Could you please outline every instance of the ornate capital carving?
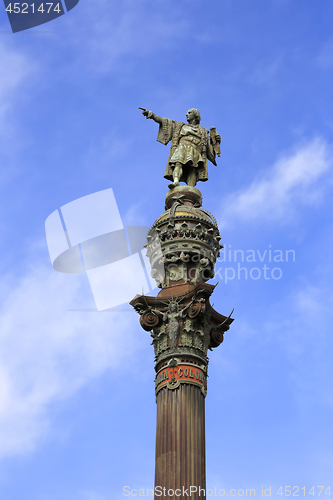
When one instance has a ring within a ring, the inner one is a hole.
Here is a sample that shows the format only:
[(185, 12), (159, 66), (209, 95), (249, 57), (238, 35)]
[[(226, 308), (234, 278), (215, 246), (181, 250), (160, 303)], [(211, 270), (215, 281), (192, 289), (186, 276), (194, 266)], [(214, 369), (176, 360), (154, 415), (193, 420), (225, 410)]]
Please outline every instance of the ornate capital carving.
[(151, 331), (152, 343), (154, 347), (156, 364), (155, 368), (157, 375), (155, 381), (157, 393), (161, 388), (176, 389), (182, 383), (193, 384), (201, 387), (204, 394), (206, 393), (206, 382), (208, 360), (206, 351), (218, 347), (223, 341), (223, 333), (228, 330), (233, 320), (218, 313), (210, 305), (209, 298), (215, 287), (205, 283), (199, 283), (195, 285), (179, 285), (162, 290), (157, 297), (138, 296), (130, 303), (140, 315), (141, 326), (147, 331)]

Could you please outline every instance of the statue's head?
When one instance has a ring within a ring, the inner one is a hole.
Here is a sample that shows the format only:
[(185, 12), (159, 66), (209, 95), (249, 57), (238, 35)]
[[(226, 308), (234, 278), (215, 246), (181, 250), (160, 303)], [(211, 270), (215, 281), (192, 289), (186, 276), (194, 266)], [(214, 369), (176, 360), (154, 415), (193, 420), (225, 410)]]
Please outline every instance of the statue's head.
[(177, 312), (179, 310), (179, 306), (177, 301), (175, 300), (171, 300), (169, 303), (169, 308), (170, 312)]
[(190, 108), (186, 114), (187, 121), (190, 123), (190, 121), (195, 120), (195, 124), (199, 124), (201, 120), (200, 111), (194, 108)]

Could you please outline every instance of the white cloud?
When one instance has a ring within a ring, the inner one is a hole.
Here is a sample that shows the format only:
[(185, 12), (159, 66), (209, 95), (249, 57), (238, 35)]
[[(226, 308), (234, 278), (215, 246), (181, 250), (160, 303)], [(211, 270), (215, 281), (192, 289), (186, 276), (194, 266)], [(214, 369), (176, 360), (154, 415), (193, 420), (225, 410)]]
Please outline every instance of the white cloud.
[[(329, 312), (329, 309), (327, 309), (327, 299), (329, 295), (319, 288), (311, 286), (306, 287), (298, 292), (295, 301), (297, 310), (310, 321), (311, 320), (317, 322), (320, 317), (320, 315)], [(326, 306), (326, 312), (325, 309), (325, 304)], [(331, 297), (329, 301), (331, 302)]]
[(2, 134), (7, 133), (8, 123), (4, 120), (6, 112), (10, 109), (15, 92), (22, 83), (28, 74), (32, 69), (31, 64), (26, 57), (2, 43), (0, 43), (0, 58), (1, 62), (0, 71), (0, 133)]
[(178, 8), (174, 5), (171, 11), (167, 3), (164, 10), (162, 5), (155, 6), (146, 0), (125, 0), (119, 3), (102, 0), (97, 0), (76, 6), (75, 16), (68, 14), (63, 22), (67, 23), (68, 35), (62, 41), (68, 45), (68, 40), (80, 50), (77, 61), (89, 65), (98, 72), (119, 71), (118, 64), (121, 58), (128, 55), (143, 56), (157, 52), (173, 43), (179, 43), (179, 39), (186, 37), (189, 27), (188, 21), (178, 14)]
[(263, 174), (252, 182), (250, 186), (230, 195), (224, 204), (222, 218), (225, 224), (235, 218), (248, 222), (254, 220), (275, 220), (279, 219), (283, 221), (290, 220), (298, 203), (304, 204), (313, 203), (319, 201), (325, 187), (325, 176), (331, 168), (333, 159), (331, 147), (322, 139), (316, 138), (307, 145), (299, 148), (291, 154), (282, 156), (276, 163)]
[[(81, 292), (75, 277), (54, 272), (51, 268), (36, 265), (13, 286), (12, 280), (2, 281), (0, 285), (0, 295), (5, 298), (0, 311), (0, 457), (24, 453), (32, 451), (50, 428), (50, 419), (49, 408), (50, 403), (70, 396), (87, 382), (109, 368), (116, 367), (124, 360), (124, 356), (130, 357), (137, 344), (135, 337), (131, 340), (129, 332), (135, 331), (138, 325), (135, 313), (115, 313), (109, 314), (66, 312), (67, 307)], [(126, 331), (126, 351), (123, 344), (124, 331)]]
[(0, 72), (0, 96), (1, 104), (3, 105), (9, 93), (13, 91), (26, 75), (29, 71), (29, 66), (26, 58), (19, 53), (9, 48), (4, 43), (0, 43), (0, 50), (1, 63)]
[[(25, 95), (29, 95), (28, 77), (34, 73), (36, 66), (24, 55), (2, 42), (0, 42), (0, 58), (1, 62), (0, 69), (0, 160), (1, 164), (0, 175), (0, 187), (6, 186), (8, 182), (15, 178), (21, 169), (22, 162), (18, 160), (18, 155), (29, 139), (27, 130), (21, 131), (19, 120), (19, 114), (14, 112), (19, 101)], [(22, 90), (23, 84), (25, 87), (23, 92)]]
[(331, 331), (332, 305), (333, 297), (329, 286), (316, 286), (306, 284), (301, 287), (295, 287), (294, 291), (285, 296), (274, 310), (268, 308), (268, 319), (257, 331), (257, 339), (266, 338), (280, 345), (285, 352), (290, 363), (289, 368), (290, 387), (294, 390), (295, 399), (303, 412), (312, 405), (328, 409), (333, 409), (331, 391), (332, 380), (331, 357), (332, 346)]

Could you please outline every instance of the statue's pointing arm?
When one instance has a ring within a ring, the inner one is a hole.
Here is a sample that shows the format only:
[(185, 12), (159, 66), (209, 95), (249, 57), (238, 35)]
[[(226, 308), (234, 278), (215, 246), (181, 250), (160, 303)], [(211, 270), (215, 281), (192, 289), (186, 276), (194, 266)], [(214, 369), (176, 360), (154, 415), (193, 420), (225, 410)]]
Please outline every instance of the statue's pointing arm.
[(138, 108), (142, 110), (142, 114), (148, 119), (152, 119), (156, 122), (160, 124), (162, 124), (162, 118), (159, 116), (153, 113), (153, 112), (141, 107)]
[(159, 124), (159, 129), (157, 139), (157, 141), (165, 145), (171, 140), (174, 128), (174, 121), (166, 118), (163, 118), (144, 108), (138, 107), (142, 110), (142, 114), (148, 119), (152, 119)]

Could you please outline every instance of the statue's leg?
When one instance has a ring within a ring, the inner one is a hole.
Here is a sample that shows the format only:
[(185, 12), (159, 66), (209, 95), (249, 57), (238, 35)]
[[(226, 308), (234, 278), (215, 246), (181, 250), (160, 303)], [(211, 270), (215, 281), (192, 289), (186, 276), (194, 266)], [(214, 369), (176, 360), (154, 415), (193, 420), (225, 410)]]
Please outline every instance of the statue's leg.
[(183, 173), (182, 163), (177, 162), (173, 170), (173, 182), (168, 185), (168, 186), (170, 189), (174, 187), (179, 185), (179, 181)]
[(196, 170), (194, 167), (190, 167), (188, 171), (187, 180), (187, 185), (193, 187), (195, 186), (197, 181), (196, 174)]

